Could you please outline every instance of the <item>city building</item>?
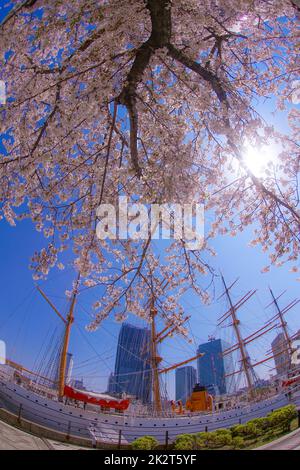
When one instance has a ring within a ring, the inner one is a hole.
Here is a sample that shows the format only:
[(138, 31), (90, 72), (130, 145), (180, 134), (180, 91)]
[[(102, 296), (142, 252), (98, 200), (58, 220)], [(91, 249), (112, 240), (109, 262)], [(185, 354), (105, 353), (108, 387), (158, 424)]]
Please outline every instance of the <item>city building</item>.
[(206, 384), (205, 386), (207, 390), (208, 393), (213, 396), (217, 396), (220, 395), (220, 391), (218, 385), (216, 384)]
[(232, 354), (223, 355), (223, 351), (230, 348), (230, 344), (220, 339), (211, 338), (209, 341), (203, 344), (199, 345), (197, 352), (198, 354), (203, 353), (205, 355), (197, 359), (198, 377), (198, 381), (201, 385), (206, 387), (211, 394), (229, 394), (234, 392), (235, 388), (235, 381), (234, 376), (226, 377), (234, 372), (234, 368)]
[(126, 393), (146, 403), (151, 401), (151, 376), (150, 343), (151, 337), (149, 329), (138, 327), (124, 322), (122, 326), (119, 334), (114, 375), (109, 379), (108, 390), (111, 393)]
[(268, 379), (260, 379), (256, 381), (255, 386), (257, 388), (266, 388), (270, 386), (271, 386), (271, 381)]
[(83, 379), (72, 379), (70, 382), (71, 387), (76, 388), (74, 389), (85, 391), (86, 389), (85, 385), (84, 384)]
[[(43, 375), (49, 378), (49, 380), (44, 381), (47, 386), (51, 382), (51, 388), (57, 389), (59, 380), (59, 375), (61, 356), (61, 349), (58, 349), (55, 353), (55, 357), (50, 359), (46, 365), (45, 369), (43, 371)], [(73, 367), (73, 354), (68, 352), (66, 356), (65, 382), (68, 386), (71, 382), (72, 373)]]
[(113, 394), (117, 393), (116, 379), (114, 373), (111, 373), (109, 376), (108, 380), (107, 391), (109, 393)]
[(277, 375), (281, 375), (285, 373), (289, 370), (290, 366), (290, 356), (288, 350), (288, 344), (286, 339), (283, 333), (279, 333), (271, 343), (272, 351), (274, 358)]
[(176, 401), (181, 400), (184, 405), (186, 401), (190, 396), (192, 392), (193, 388), (197, 381), (197, 376), (195, 367), (190, 366), (180, 367), (180, 368), (176, 369), (175, 376), (175, 381)]

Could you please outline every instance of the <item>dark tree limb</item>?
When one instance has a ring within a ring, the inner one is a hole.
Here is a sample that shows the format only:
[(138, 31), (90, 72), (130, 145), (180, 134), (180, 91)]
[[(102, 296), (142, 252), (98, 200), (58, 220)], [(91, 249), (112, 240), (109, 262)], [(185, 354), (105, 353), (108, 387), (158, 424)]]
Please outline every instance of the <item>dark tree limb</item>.
[(130, 150), (132, 165), (138, 177), (141, 177), (141, 170), (138, 159), (138, 149), (137, 145), (138, 129), (138, 113), (136, 107), (136, 102), (137, 88), (143, 77), (144, 72), (149, 64), (152, 55), (157, 49), (165, 47), (170, 41), (171, 33), (171, 4), (170, 0), (148, 0), (146, 7), (150, 12), (152, 28), (149, 39), (141, 45), (137, 52), (131, 68), (127, 76), (125, 84), (116, 102), (126, 106), (129, 117), (130, 129)]
[(172, 28), (171, 15), (171, 4), (170, 0), (148, 0), (146, 7), (150, 11), (152, 29), (149, 39), (139, 48), (137, 52), (131, 68), (126, 78), (126, 82), (122, 90), (117, 99), (117, 102), (125, 106), (129, 115), (130, 133), (130, 149), (131, 161), (136, 174), (139, 178), (141, 175), (141, 169), (139, 164), (137, 140), (138, 140), (138, 114), (136, 106), (137, 88), (150, 61), (152, 55), (158, 49), (167, 47), (170, 56), (198, 74), (203, 79), (210, 84), (217, 96), (220, 102), (225, 104), (229, 109), (226, 92), (219, 79), (215, 74), (188, 57), (185, 53), (179, 50), (171, 44), (171, 32)]
[(174, 59), (179, 62), (183, 65), (196, 73), (204, 80), (210, 84), (217, 96), (220, 102), (225, 103), (228, 107), (227, 95), (225, 90), (220, 80), (214, 73), (200, 65), (199, 63), (191, 59), (183, 52), (175, 47), (169, 43), (168, 48), (169, 55)]

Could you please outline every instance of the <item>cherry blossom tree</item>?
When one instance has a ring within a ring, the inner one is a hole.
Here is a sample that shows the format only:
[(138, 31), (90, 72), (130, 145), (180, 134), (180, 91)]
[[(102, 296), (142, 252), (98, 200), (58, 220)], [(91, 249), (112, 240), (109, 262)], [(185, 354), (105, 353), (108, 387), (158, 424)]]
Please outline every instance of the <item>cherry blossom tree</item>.
[[(176, 295), (193, 286), (205, 301), (208, 295), (199, 285), (199, 274), (213, 273), (203, 256), (211, 238), (221, 233), (235, 234), (255, 222), (256, 226), (253, 242), (269, 252), (271, 263), (297, 261), (299, 254), (299, 145), (297, 141), (299, 92), (297, 42), (298, 2), (287, 0), (122, 0), (90, 1), (30, 0), (16, 3), (1, 25), (1, 78), (7, 85), (7, 103), (1, 107), (1, 128), (5, 151), (0, 160), (0, 198), (2, 215), (11, 225), (28, 216), (48, 240), (47, 246), (32, 258), (36, 277), (45, 276), (54, 265), (62, 268), (60, 253), (70, 247), (74, 250), (76, 265), (86, 286), (102, 285), (106, 292), (96, 305), (94, 327), (113, 310), (121, 320), (127, 310), (144, 317), (145, 299), (155, 291), (160, 295), (159, 283), (166, 279), (171, 293), (164, 299), (164, 312), (177, 311), (178, 319), (182, 314)], [(202, 251), (188, 251), (183, 240), (174, 242), (168, 250), (167, 263), (161, 265), (151, 246), (151, 235), (146, 241), (100, 240), (96, 237), (97, 209), (101, 203), (115, 203), (119, 194), (146, 203), (175, 203), (202, 202), (214, 217)], [(275, 142), (279, 149), (276, 161), (269, 161), (263, 174), (258, 176), (244, 158), (246, 146), (259, 147)], [(257, 105), (271, 101), (287, 116), (290, 131), (284, 134), (264, 120), (257, 110)], [(155, 288), (149, 281), (154, 272), (157, 280)]]

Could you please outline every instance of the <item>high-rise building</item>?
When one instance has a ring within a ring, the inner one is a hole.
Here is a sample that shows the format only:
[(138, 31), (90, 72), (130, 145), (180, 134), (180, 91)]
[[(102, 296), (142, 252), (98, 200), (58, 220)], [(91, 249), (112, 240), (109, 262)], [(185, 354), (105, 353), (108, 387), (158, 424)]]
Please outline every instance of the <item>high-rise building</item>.
[(127, 392), (125, 393), (132, 395), (146, 403), (151, 401), (151, 366), (150, 345), (151, 337), (149, 328), (141, 328), (127, 323), (123, 323), (119, 334), (115, 366), (115, 370), (113, 376), (110, 380), (109, 384), (111, 388), (107, 391), (117, 393)]
[(208, 393), (214, 397), (220, 395), (220, 391), (219, 390), (218, 385), (214, 384), (206, 384), (205, 386), (207, 390)]
[(271, 345), (275, 363), (276, 371), (278, 375), (284, 374), (290, 367), (290, 363), (291, 359), (288, 350), (288, 343), (283, 333), (279, 333), (272, 342)]
[(76, 388), (74, 389), (85, 391), (86, 389), (83, 379), (72, 379), (70, 382), (71, 387)]
[(204, 356), (197, 359), (198, 377), (198, 381), (202, 386), (206, 386), (208, 390), (214, 390), (221, 394), (228, 394), (233, 392), (235, 388), (235, 383), (234, 376), (226, 377), (234, 372), (233, 358), (231, 354), (223, 355), (223, 351), (230, 348), (230, 344), (220, 339), (214, 339), (214, 338), (206, 343), (202, 344), (198, 347), (197, 354), (204, 353)]
[(187, 399), (191, 395), (193, 388), (197, 381), (196, 369), (191, 366), (180, 367), (180, 368), (176, 369), (175, 375), (176, 395), (176, 400), (181, 400), (185, 404)]
[(112, 393), (112, 394), (116, 393), (117, 386), (116, 385), (116, 379), (114, 373), (111, 373), (109, 376), (108, 380), (107, 391), (108, 393)]
[[(43, 375), (49, 379), (49, 380), (44, 381), (40, 383), (46, 382), (44, 383), (49, 386), (49, 383), (51, 383), (51, 388), (57, 389), (59, 381), (59, 377), (61, 357), (61, 349), (58, 349), (55, 353), (54, 359), (50, 358), (50, 359), (44, 370)], [(71, 383), (71, 379), (73, 367), (73, 354), (68, 352), (66, 356), (65, 382), (67, 385)]]

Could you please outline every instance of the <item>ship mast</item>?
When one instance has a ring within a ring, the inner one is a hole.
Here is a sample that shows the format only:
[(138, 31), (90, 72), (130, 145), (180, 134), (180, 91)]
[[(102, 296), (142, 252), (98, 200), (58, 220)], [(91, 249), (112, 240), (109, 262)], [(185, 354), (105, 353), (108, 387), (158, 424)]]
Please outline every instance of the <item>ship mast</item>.
[(59, 371), (59, 376), (58, 391), (59, 399), (62, 399), (64, 395), (64, 389), (66, 381), (66, 377), (67, 355), (69, 346), (70, 334), (72, 325), (74, 321), (74, 310), (77, 294), (78, 280), (76, 286), (73, 293), (71, 302), (69, 312), (66, 319), (66, 324), (64, 336), (61, 356), (60, 360)]
[(244, 341), (240, 332), (240, 327), (239, 329), (240, 322), (236, 314), (236, 307), (233, 305), (229, 291), (224, 278), (222, 274), (222, 280), (225, 290), (226, 295), (230, 306), (230, 314), (232, 318), (232, 324), (234, 328), (237, 339), (239, 349), (241, 354), (242, 362), (243, 369), (246, 377), (248, 388), (251, 396), (255, 395), (254, 394), (253, 384), (251, 378), (250, 371), (251, 365), (249, 364), (249, 360), (247, 352), (245, 346)]
[[(287, 329), (287, 323), (284, 318), (284, 314), (280, 308), (278, 303), (277, 298), (275, 298), (274, 294), (271, 288), (269, 288), (269, 290), (273, 299), (273, 303), (275, 304), (278, 314), (278, 319), (279, 317), (281, 327), (287, 344), (289, 353), (292, 354), (293, 350), (292, 346), (292, 342)], [(293, 305), (294, 306), (295, 305), (294, 300)]]
[(152, 380), (153, 398), (154, 408), (156, 412), (161, 413), (162, 409), (160, 390), (159, 377), (158, 367), (162, 357), (158, 357), (157, 350), (156, 327), (155, 318), (157, 314), (157, 311), (154, 305), (153, 299), (150, 310), (151, 326), (151, 353), (152, 373), (153, 375)]
[(74, 288), (71, 300), (70, 307), (67, 317), (65, 319), (60, 313), (57, 309), (48, 298), (38, 285), (37, 288), (41, 294), (65, 325), (65, 329), (60, 360), (58, 374), (58, 395), (60, 400), (62, 400), (64, 393), (64, 389), (66, 381), (66, 376), (67, 356), (69, 345), (71, 329), (72, 325), (74, 321), (74, 309), (77, 297), (80, 273), (77, 278), (76, 284)]
[[(291, 353), (293, 352), (292, 343), (292, 339), (289, 335), (287, 329), (287, 325), (284, 319), (284, 314), (300, 302), (300, 300), (296, 299), (294, 300), (283, 309), (281, 310), (278, 304), (278, 300), (281, 295), (276, 298), (270, 288), (270, 290), (273, 300), (266, 308), (275, 303), (278, 312), (275, 316), (268, 320), (263, 327), (251, 334), (245, 338), (243, 338), (240, 332), (239, 325), (240, 323), (237, 317), (236, 312), (240, 307), (252, 297), (256, 290), (247, 292), (234, 306), (231, 299), (229, 291), (236, 281), (228, 288), (223, 277), (221, 275), (225, 291), (222, 295), (226, 294), (229, 302), (230, 308), (227, 312), (220, 317), (218, 325), (219, 327), (227, 318), (232, 317), (232, 325), (234, 328), (237, 339), (237, 343), (224, 351), (223, 352), (223, 356), (230, 354), (237, 350), (240, 350), (242, 366), (241, 370), (235, 371), (225, 376), (228, 377), (244, 372), (245, 374), (251, 397), (254, 396), (253, 378), (255, 378), (254, 368), (271, 360), (287, 351), (287, 352)], [(282, 327), (288, 346), (287, 348), (274, 354), (269, 355), (265, 358), (255, 363), (250, 363), (246, 348), (246, 345), (254, 341), (278, 327)], [(280, 319), (279, 323), (276, 322)]]
[(152, 379), (152, 386), (154, 410), (158, 413), (161, 413), (162, 409), (162, 405), (160, 389), (160, 383), (159, 378), (160, 374), (168, 372), (197, 359), (203, 356), (205, 354), (200, 353), (195, 356), (163, 369), (158, 368), (163, 358), (159, 356), (157, 347), (162, 341), (168, 337), (180, 326), (190, 319), (190, 316), (183, 318), (174, 327), (174, 324), (169, 322), (167, 324), (160, 332), (156, 333), (156, 322), (157, 310), (154, 303), (154, 295), (151, 300), (150, 314), (151, 324), (151, 357)]
[[(277, 353), (273, 357), (279, 356), (282, 354), (287, 353), (291, 357), (295, 350), (293, 347), (293, 337), (290, 336), (287, 327), (287, 323), (284, 316), (288, 311), (300, 302), (300, 299), (295, 299), (282, 309), (281, 309), (279, 305), (278, 300), (285, 292), (282, 293), (276, 298), (271, 288), (269, 286), (269, 290), (273, 300), (266, 308), (267, 308), (274, 304), (278, 313), (273, 317), (273, 321), (279, 319), (280, 323), (278, 326), (282, 329), (286, 344), (286, 346)], [(290, 358), (285, 364), (287, 368), (291, 367), (291, 360)]]

